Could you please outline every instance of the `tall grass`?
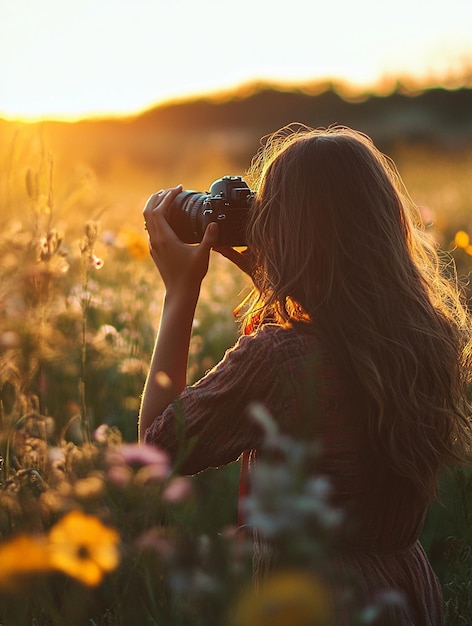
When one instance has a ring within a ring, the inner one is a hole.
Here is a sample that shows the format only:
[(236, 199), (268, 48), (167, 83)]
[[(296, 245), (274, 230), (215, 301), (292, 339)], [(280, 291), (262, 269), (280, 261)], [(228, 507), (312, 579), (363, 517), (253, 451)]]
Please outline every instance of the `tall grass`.
[[(178, 171), (172, 180), (162, 180), (123, 163), (119, 181), (112, 174), (99, 176), (86, 164), (72, 163), (67, 171), (61, 157), (50, 154), (42, 137), (24, 143), (19, 135), (10, 140), (0, 175), (0, 419), (0, 622), (10, 625), (55, 624), (155, 624), (184, 625), (261, 624), (265, 606), (283, 608), (278, 602), (286, 593), (308, 611), (309, 622), (296, 622), (289, 612), (279, 623), (328, 623), (325, 586), (330, 556), (327, 539), (337, 520), (323, 485), (290, 480), (304, 451), (271, 431), (270, 442), (278, 451), (278, 468), (260, 466), (248, 512), (263, 523), (262, 533), (279, 532), (280, 561), (285, 567), (258, 598), (246, 589), (251, 577), (251, 541), (235, 532), (239, 464), (184, 480), (175, 475), (162, 452), (135, 447), (137, 411), (160, 313), (163, 289), (149, 257), (141, 215), (143, 200), (156, 188), (182, 180)], [(420, 206), (427, 231), (454, 257), (468, 297), (467, 277), (472, 269), (471, 247), (464, 236), (472, 235), (472, 152), (443, 154), (409, 146), (397, 146), (395, 157), (413, 197)], [(422, 538), (441, 578), (448, 603), (449, 624), (465, 624), (470, 615), (470, 531), (471, 483), (469, 474), (461, 472), (445, 477), (445, 506), (432, 507)], [(249, 287), (245, 279), (217, 255), (213, 256), (195, 317), (189, 367), (190, 380), (195, 380), (217, 361), (238, 335), (232, 311)], [(186, 187), (204, 188), (200, 181), (239, 172), (228, 148), (222, 161), (207, 162), (208, 171), (198, 170), (198, 181), (183, 181)], [(351, 607), (359, 623), (369, 623), (382, 607)], [(287, 511), (282, 516), (276, 504), (283, 501), (300, 524), (295, 533), (283, 526)], [(300, 516), (300, 504), (308, 495), (315, 506)], [(275, 472), (281, 479), (276, 486), (266, 478)], [(308, 602), (304, 585), (311, 590)], [(302, 596), (290, 596), (298, 588)]]

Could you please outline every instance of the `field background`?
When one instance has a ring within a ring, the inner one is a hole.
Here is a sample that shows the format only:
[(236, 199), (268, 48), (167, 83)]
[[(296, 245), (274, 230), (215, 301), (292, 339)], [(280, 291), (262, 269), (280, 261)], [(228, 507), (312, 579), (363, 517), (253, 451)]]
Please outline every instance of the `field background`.
[[(101, 424), (117, 427), (128, 442), (135, 439), (137, 410), (159, 316), (163, 288), (149, 258), (142, 223), (142, 208), (148, 196), (160, 188), (182, 183), (184, 188), (205, 191), (213, 180), (227, 174), (243, 176), (263, 136), (290, 122), (301, 122), (314, 127), (345, 124), (370, 135), (378, 147), (394, 159), (430, 235), (453, 258), (466, 293), (470, 299), (467, 282), (472, 268), (471, 245), (457, 246), (456, 233), (472, 234), (472, 90), (431, 90), (414, 94), (405, 92), (401, 85), (390, 96), (345, 100), (329, 85), (315, 85), (287, 93), (265, 85), (256, 85), (217, 98), (166, 104), (136, 117), (67, 123), (49, 122), (30, 124), (0, 120), (1, 169), (0, 174), (0, 380), (4, 429), (32, 410), (42, 415), (51, 428), (50, 441), (84, 442), (83, 415), (90, 433)], [(219, 360), (239, 332), (232, 311), (248, 291), (248, 283), (223, 259), (214, 254), (197, 310), (189, 368), (193, 381)], [(445, 586), (451, 582), (445, 555), (447, 538), (452, 535), (469, 542), (471, 495), (467, 479), (448, 477), (444, 482), (444, 504), (432, 507), (425, 527), (424, 544)], [(203, 507), (215, 528), (235, 522), (238, 464), (220, 471), (211, 471), (197, 478), (204, 497)], [(456, 586), (465, 584), (463, 579), (453, 581)]]
[(44, 167), (44, 156), (50, 154), (54, 161), (55, 218), (69, 223), (99, 216), (105, 230), (124, 224), (141, 228), (140, 208), (152, 190), (181, 182), (187, 189), (206, 190), (213, 179), (226, 173), (243, 174), (259, 146), (261, 137), (291, 122), (300, 122), (315, 127), (344, 124), (370, 135), (378, 146), (395, 160), (416, 203), (431, 209), (442, 219), (468, 220), (470, 213), (470, 164), (472, 140), (472, 89), (437, 89), (416, 93), (405, 93), (399, 84), (398, 90), (389, 96), (370, 96), (357, 100), (345, 100), (328, 85), (316, 85), (296, 91), (285, 92), (263, 85), (253, 85), (240, 92), (229, 93), (219, 98), (192, 100), (163, 105), (135, 117), (103, 120), (90, 120), (74, 123), (48, 122), (24, 124), (0, 120), (0, 144), (2, 148), (2, 198), (9, 203), (10, 209), (2, 208), (2, 217), (7, 217), (13, 206), (17, 211), (26, 210), (23, 179), (26, 169)]

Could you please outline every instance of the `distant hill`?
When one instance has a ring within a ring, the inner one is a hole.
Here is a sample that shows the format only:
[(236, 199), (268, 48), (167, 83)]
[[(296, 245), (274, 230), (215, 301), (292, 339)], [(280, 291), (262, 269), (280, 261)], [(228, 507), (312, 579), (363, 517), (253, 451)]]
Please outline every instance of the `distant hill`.
[[(261, 137), (291, 122), (300, 122), (315, 127), (343, 124), (368, 133), (382, 149), (387, 150), (398, 142), (421, 142), (452, 148), (472, 144), (472, 89), (447, 90), (438, 88), (411, 95), (398, 91), (386, 97), (370, 96), (360, 101), (345, 100), (332, 88), (314, 95), (301, 90), (283, 91), (266, 87), (244, 95), (231, 93), (224, 101), (206, 98), (162, 105), (135, 117), (105, 120), (88, 120), (75, 123), (46, 122), (30, 126), (30, 130), (40, 129), (54, 152), (67, 153), (86, 160), (96, 167), (103, 168), (110, 159), (122, 158), (144, 167), (164, 166), (186, 154), (223, 150), (233, 152), (236, 159), (246, 162), (256, 151)], [(18, 124), (0, 120), (0, 141), (7, 131)]]
[(135, 120), (136, 125), (142, 128), (191, 132), (217, 129), (249, 129), (264, 133), (268, 133), (291, 122), (302, 122), (313, 127), (345, 124), (375, 135), (378, 141), (394, 141), (399, 138), (407, 140), (458, 141), (472, 140), (472, 90), (464, 88), (452, 91), (438, 88), (411, 95), (397, 92), (385, 97), (372, 95), (359, 101), (344, 99), (332, 89), (313, 95), (297, 91), (282, 91), (266, 88), (242, 98), (234, 98), (221, 102), (204, 99), (158, 107), (145, 113)]

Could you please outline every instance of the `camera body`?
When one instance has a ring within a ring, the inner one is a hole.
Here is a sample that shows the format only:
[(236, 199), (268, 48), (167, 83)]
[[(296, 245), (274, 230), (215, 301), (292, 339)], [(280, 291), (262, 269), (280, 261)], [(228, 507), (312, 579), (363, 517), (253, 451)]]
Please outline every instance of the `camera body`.
[(184, 190), (175, 197), (169, 209), (168, 220), (175, 233), (185, 243), (200, 243), (209, 223), (215, 222), (219, 225), (218, 246), (246, 246), (246, 229), (248, 213), (251, 207), (255, 193), (249, 189), (246, 182), (239, 176), (225, 176), (212, 183), (209, 192), (202, 193), (190, 190)]

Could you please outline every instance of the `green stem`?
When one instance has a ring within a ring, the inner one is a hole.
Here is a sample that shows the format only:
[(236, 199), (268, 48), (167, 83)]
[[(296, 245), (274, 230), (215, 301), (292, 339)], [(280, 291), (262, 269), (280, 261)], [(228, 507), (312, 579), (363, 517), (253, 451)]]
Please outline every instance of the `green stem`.
[[(85, 442), (90, 442), (90, 428), (88, 420), (86, 400), (85, 385), (86, 360), (87, 356), (86, 340), (87, 322), (87, 317), (88, 301), (82, 300), (82, 329), (81, 352), (81, 376), (79, 382), (79, 399), (81, 410), (81, 428), (83, 440)], [(84, 290), (86, 289), (87, 285), (84, 285)]]

